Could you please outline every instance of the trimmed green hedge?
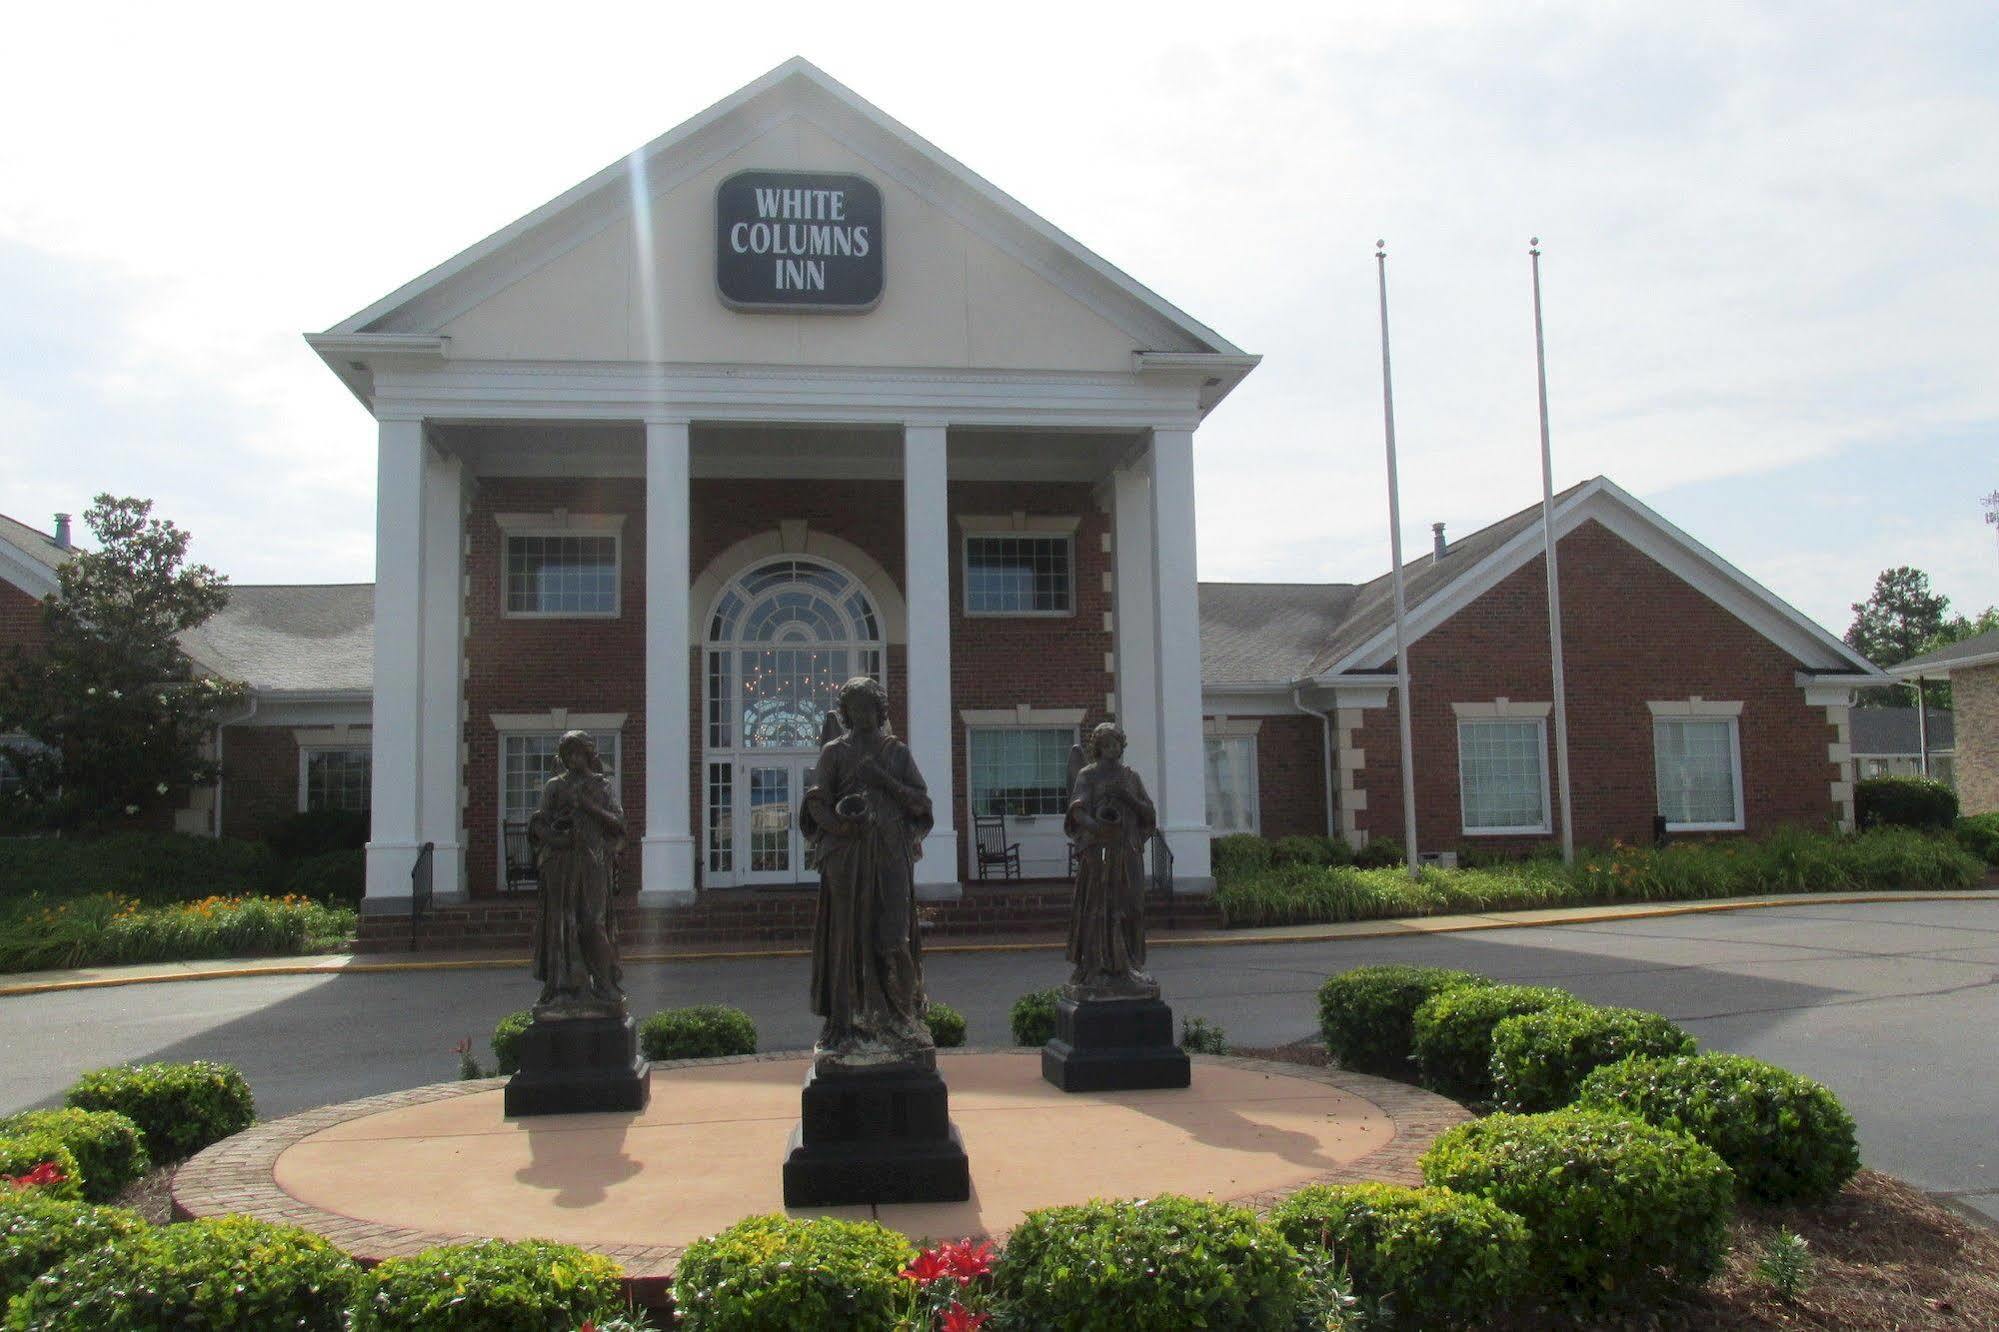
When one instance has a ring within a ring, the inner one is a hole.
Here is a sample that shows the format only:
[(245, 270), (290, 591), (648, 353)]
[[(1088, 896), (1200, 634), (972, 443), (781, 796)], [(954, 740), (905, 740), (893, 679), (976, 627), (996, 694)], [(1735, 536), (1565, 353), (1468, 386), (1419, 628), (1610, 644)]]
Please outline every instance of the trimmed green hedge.
[(639, 1028), (640, 1045), (646, 1058), (656, 1060), (707, 1058), (753, 1054), (757, 1051), (758, 1036), (753, 1020), (740, 1009), (720, 1004), (705, 1004), (657, 1012), (646, 1018)]
[(1956, 839), (1970, 854), (1982, 858), (1988, 865), (1999, 867), (1999, 812), (1959, 817), (1954, 829)]
[(1354, 851), (1343, 839), (1320, 835), (1293, 835), (1275, 839), (1270, 845), (1270, 863), (1274, 866), (1297, 865), (1320, 866), (1344, 865), (1353, 863)]
[[(16, 1178), (29, 1174), (44, 1164), (52, 1164), (64, 1176), (60, 1182), (34, 1186), (33, 1191), (47, 1197), (73, 1201), (82, 1201), (83, 1174), (75, 1155), (61, 1140), (48, 1133), (0, 1134), (0, 1176)], [(12, 1185), (0, 1184), (0, 1191), (12, 1192)]]
[(520, 1039), (534, 1020), (531, 1008), (508, 1014), (497, 1023), (488, 1043), (496, 1060), (496, 1074), (511, 1075), (520, 1071)]
[(1632, 1116), (1665, 1129), (1681, 1132), (1711, 1148), (1734, 1169), (1741, 1193), (1764, 1204), (1821, 1201), (1835, 1196), (1860, 1167), (1854, 1122), (1837, 1097), (1821, 1084), (1761, 1061), (1738, 1055), (1713, 1053), (1672, 1058), (1633, 1058), (1598, 1069), (1581, 1082), (1579, 1106)]
[(1549, 987), (1515, 985), (1448, 987), (1417, 1006), (1412, 1019), (1412, 1052), (1420, 1072), (1422, 1085), (1451, 1098), (1468, 1102), (1488, 1102), (1492, 1096), (1492, 1032), (1503, 1020), (1556, 1007), (1582, 1007), (1582, 1001), (1565, 991)]
[(52, 901), (101, 893), (136, 900), (146, 905), (162, 905), (217, 896), (254, 895), (275, 887), (278, 860), (264, 844), (175, 833), (123, 832), (94, 838), (0, 838), (0, 880), (10, 897), (35, 897)]
[(964, 1016), (948, 1005), (933, 1000), (928, 1002), (923, 1018), (937, 1048), (950, 1048), (963, 1046), (966, 1039), (967, 1025)]
[(1573, 1103), (1584, 1078), (1594, 1069), (1636, 1055), (1672, 1056), (1694, 1053), (1694, 1039), (1662, 1015), (1635, 1009), (1579, 1006), (1555, 1008), (1505, 1019), (1492, 1028), (1491, 1076), (1497, 1102), (1508, 1110), (1530, 1112), (1558, 1109)]
[(1210, 849), (1211, 871), (1219, 889), (1271, 868), (1272, 844), (1256, 834), (1229, 834), (1212, 840)]
[(1959, 803), (1955, 791), (1943, 782), (1916, 776), (1882, 776), (1863, 779), (1855, 787), (1856, 821), (1862, 829), (1890, 826), (1930, 831), (1948, 831), (1959, 816)]
[(315, 1234), (236, 1216), (144, 1229), (73, 1257), (42, 1273), (10, 1306), (6, 1326), (9, 1332), (184, 1332), (193, 1329), (296, 1329), (300, 1332), (344, 1332), (351, 1295), (360, 1272), (354, 1262)]
[(254, 1096), (242, 1075), (234, 1066), (206, 1061), (115, 1066), (85, 1073), (67, 1090), (66, 1104), (77, 1109), (120, 1112), (137, 1125), (144, 1137), (147, 1151), (155, 1165), (181, 1161), (213, 1143), (246, 1129), (255, 1121)]
[(1390, 1076), (1407, 1076), (1411, 1071), (1412, 1024), (1415, 1010), (1430, 997), (1447, 989), (1494, 984), (1490, 979), (1467, 972), (1442, 968), (1390, 964), (1358, 967), (1328, 978), (1317, 991), (1320, 1029), (1331, 1054), (1345, 1068)]
[(1359, 1296), (1390, 1301), (1396, 1326), (1414, 1329), (1471, 1326), (1510, 1304), (1523, 1286), (1529, 1236), (1521, 1219), (1485, 1198), (1438, 1188), (1408, 1188), (1382, 1183), (1310, 1186), (1292, 1195), (1271, 1213), (1271, 1222), (1301, 1253), (1315, 1246), (1325, 1249), (1346, 1266)]
[(1575, 1309), (1593, 1309), (1657, 1294), (1678, 1285), (1697, 1285), (1721, 1270), (1733, 1200), (1733, 1173), (1717, 1154), (1686, 1136), (1597, 1112), (1572, 1109), (1537, 1115), (1496, 1114), (1455, 1127), (1438, 1138), (1420, 1160), (1426, 1183), (1486, 1198), (1522, 1218), (1532, 1238), (1523, 1255), (1533, 1297)]
[(145, 1229), (145, 1223), (137, 1214), (126, 1210), (49, 1196), (41, 1190), (0, 1190), (0, 1312), (41, 1273), (71, 1257)]
[(151, 1164), (140, 1128), (128, 1117), (118, 1112), (66, 1108), (23, 1112), (0, 1120), (0, 1135), (45, 1135), (62, 1143), (73, 1153), (79, 1170), (82, 1196), (88, 1202), (105, 1202), (117, 1196), (125, 1186), (146, 1174)]
[(1101, 1201), (1031, 1211), (1013, 1232), (994, 1271), (995, 1288), (1012, 1318), (1022, 1326), (1050, 1332), (1091, 1332), (1112, 1327), (1124, 1332), (1182, 1332), (1186, 1328), (1291, 1329), (1299, 1294), (1300, 1254), (1269, 1224), (1247, 1209), (1207, 1200), (1164, 1196), (1142, 1201)]
[(806, 1220), (771, 1215), (751, 1217), (688, 1247), (678, 1263), (672, 1292), (680, 1326), (687, 1332), (767, 1332), (771, 1329), (895, 1328), (908, 1304), (910, 1285), (899, 1274), (917, 1254), (905, 1237), (876, 1223), (823, 1218)]
[(1060, 997), (1060, 991), (1052, 988), (1028, 992), (1020, 996), (1011, 1007), (1009, 1017), (1014, 1043), (1019, 1046), (1043, 1046), (1055, 1036), (1056, 1010)]
[(488, 1240), (470, 1244), (438, 1247), (411, 1256), (385, 1259), (361, 1278), (354, 1302), (352, 1332), (571, 1332), (586, 1321), (618, 1315), (625, 1309), (617, 1263), (569, 1245), (537, 1241)]

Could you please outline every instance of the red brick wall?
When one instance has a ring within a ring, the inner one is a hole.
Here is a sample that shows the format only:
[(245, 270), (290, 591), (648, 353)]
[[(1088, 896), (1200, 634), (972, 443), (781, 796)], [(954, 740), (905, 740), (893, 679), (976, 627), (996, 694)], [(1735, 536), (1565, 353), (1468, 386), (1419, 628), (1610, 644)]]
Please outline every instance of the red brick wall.
[(0, 655), (12, 646), (34, 646), (44, 642), (43, 609), (41, 601), (9, 582), (0, 581)]
[[(1837, 776), (1826, 747), (1837, 737), (1822, 708), (1809, 708), (1793, 678), (1799, 662), (1600, 524), (1589, 523), (1561, 541), (1563, 611), (1574, 816), (1578, 843), (1649, 842), (1656, 805), (1651, 700), (1741, 701), (1739, 732), (1747, 833), (1756, 836), (1784, 823), (1819, 825), (1836, 816), (1827, 785)], [(1455, 702), (1544, 701), (1551, 697), (1544, 564), (1538, 557), (1411, 648), (1412, 724), (1417, 765), (1417, 821), (1422, 848), (1520, 849), (1542, 838), (1461, 836)], [(1358, 825), (1374, 836), (1402, 837), (1400, 764), (1393, 691), (1388, 708), (1368, 709), (1355, 741), (1366, 753), (1359, 784), (1368, 794)]]
[(298, 811), (298, 746), (290, 729), (283, 727), (243, 726), (223, 728), (223, 836), (262, 840)]
[(1263, 836), (1320, 835), (1327, 833), (1323, 723), (1316, 717), (1299, 715), (1259, 717), (1256, 744), (1259, 830)]
[[(622, 791), (634, 845), (643, 834), (645, 741), (644, 498), (640, 479), (480, 478), (468, 517), (467, 880), (474, 894), (493, 892), (497, 874), (499, 742), (490, 714), (548, 711), (625, 712)], [(1095, 510), (1087, 484), (952, 483), (952, 513), (1076, 514), (1084, 520), (1076, 538), (1077, 613), (1068, 617), (967, 620), (963, 615), (958, 530), (952, 523), (952, 707), (1084, 707), (1089, 725), (1100, 719), (1110, 680), (1103, 663), (1112, 639), (1102, 626), (1110, 601), (1103, 589), (1105, 516)], [(901, 482), (696, 479), (691, 486), (690, 572), (696, 577), (727, 548), (791, 518), (860, 547), (902, 587), (905, 575)], [(560, 507), (579, 514), (624, 514), (620, 616), (614, 620), (506, 618), (501, 612), (502, 536), (494, 516), (503, 512), (545, 512)], [(703, 787), (700, 649), (689, 651), (686, 719), (690, 740), (690, 825), (701, 837)], [(886, 655), (892, 722), (906, 732), (906, 652), (897, 644)], [(954, 719), (954, 818), (962, 845), (970, 838), (964, 810), (965, 735)], [(627, 873), (637, 874), (636, 850), (628, 851)]]

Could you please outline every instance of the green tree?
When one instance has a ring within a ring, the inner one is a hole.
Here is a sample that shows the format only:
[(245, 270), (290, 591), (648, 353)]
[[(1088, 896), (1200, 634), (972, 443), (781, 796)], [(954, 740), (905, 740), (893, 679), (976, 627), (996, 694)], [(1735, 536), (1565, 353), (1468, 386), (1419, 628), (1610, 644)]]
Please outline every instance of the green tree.
[(101, 494), (84, 516), (99, 548), (77, 552), (59, 571), (59, 589), (44, 602), (45, 643), (34, 649), (13, 648), (0, 675), (0, 732), (23, 734), (35, 743), (5, 753), (21, 779), (3, 816), (12, 823), (87, 831), (127, 819), (214, 778), (215, 766), (201, 752), (220, 715), (243, 698), (242, 686), (200, 675), (178, 645), (178, 636), (208, 620), (227, 600), (226, 579), (206, 565), (185, 563), (190, 537), (171, 522), (151, 517), (152, 501)]
[(1912, 567), (1902, 566), (1882, 571), (1868, 600), (1850, 605), (1856, 616), (1846, 635), (1846, 642), (1877, 665), (1890, 666), (1916, 655), (1945, 627), (1948, 598), (1932, 592), (1928, 575)]

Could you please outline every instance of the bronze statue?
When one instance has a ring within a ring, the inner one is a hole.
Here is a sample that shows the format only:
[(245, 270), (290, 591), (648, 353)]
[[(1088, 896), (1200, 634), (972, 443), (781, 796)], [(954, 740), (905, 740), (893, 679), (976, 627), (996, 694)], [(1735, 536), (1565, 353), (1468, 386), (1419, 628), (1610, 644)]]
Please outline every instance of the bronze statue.
[(556, 752), (563, 771), (545, 783), (538, 808), (529, 821), (528, 835), (536, 856), (540, 885), (534, 952), (534, 976), (544, 984), (534, 1010), (537, 1018), (624, 1017), (625, 1001), (613, 927), (612, 860), (625, 845), (626, 825), (620, 803), (590, 735), (575, 729), (562, 735)]
[(1160, 987), (1143, 969), (1146, 958), (1144, 851), (1157, 826), (1157, 812), (1138, 774), (1122, 763), (1127, 737), (1115, 723), (1105, 722), (1094, 728), (1089, 739), (1090, 761), (1075, 774), (1064, 829), (1077, 849), (1077, 868), (1067, 955), (1074, 969), (1063, 994), (1070, 999), (1157, 998)]
[(887, 725), (887, 691), (870, 677), (856, 677), (841, 685), (838, 718), (847, 730), (824, 745), (803, 801), (800, 824), (821, 877), (813, 950), (811, 1007), (824, 1021), (814, 1060), (818, 1066), (863, 1067), (905, 1063), (933, 1066), (935, 1044), (923, 1019), (925, 1004), (912, 866), (934, 821), (926, 786), (908, 749)]

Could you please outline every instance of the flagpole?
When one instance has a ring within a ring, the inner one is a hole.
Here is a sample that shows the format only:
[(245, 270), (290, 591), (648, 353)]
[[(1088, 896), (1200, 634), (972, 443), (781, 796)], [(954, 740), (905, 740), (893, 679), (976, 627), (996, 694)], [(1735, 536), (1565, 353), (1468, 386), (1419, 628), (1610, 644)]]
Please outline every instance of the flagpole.
[(1385, 266), (1385, 241), (1378, 240), (1376, 249), (1382, 346), (1384, 413), (1394, 609), (1394, 630), (1404, 823), (1407, 870), (1412, 879), (1418, 877), (1418, 855), (1410, 694), (1410, 680), (1406, 636), (1406, 605), (1400, 529), (1399, 488), (1394, 424)]
[(1562, 627), (1556, 533), (1553, 524), (1552, 463), (1540, 274), (1540, 243), (1537, 237), (1530, 239), (1539, 402), (1541, 457), (1543, 486), (1542, 509), (1551, 652), (1557, 778), (1560, 795), (1561, 844), (1564, 863), (1574, 863), (1574, 847)]

